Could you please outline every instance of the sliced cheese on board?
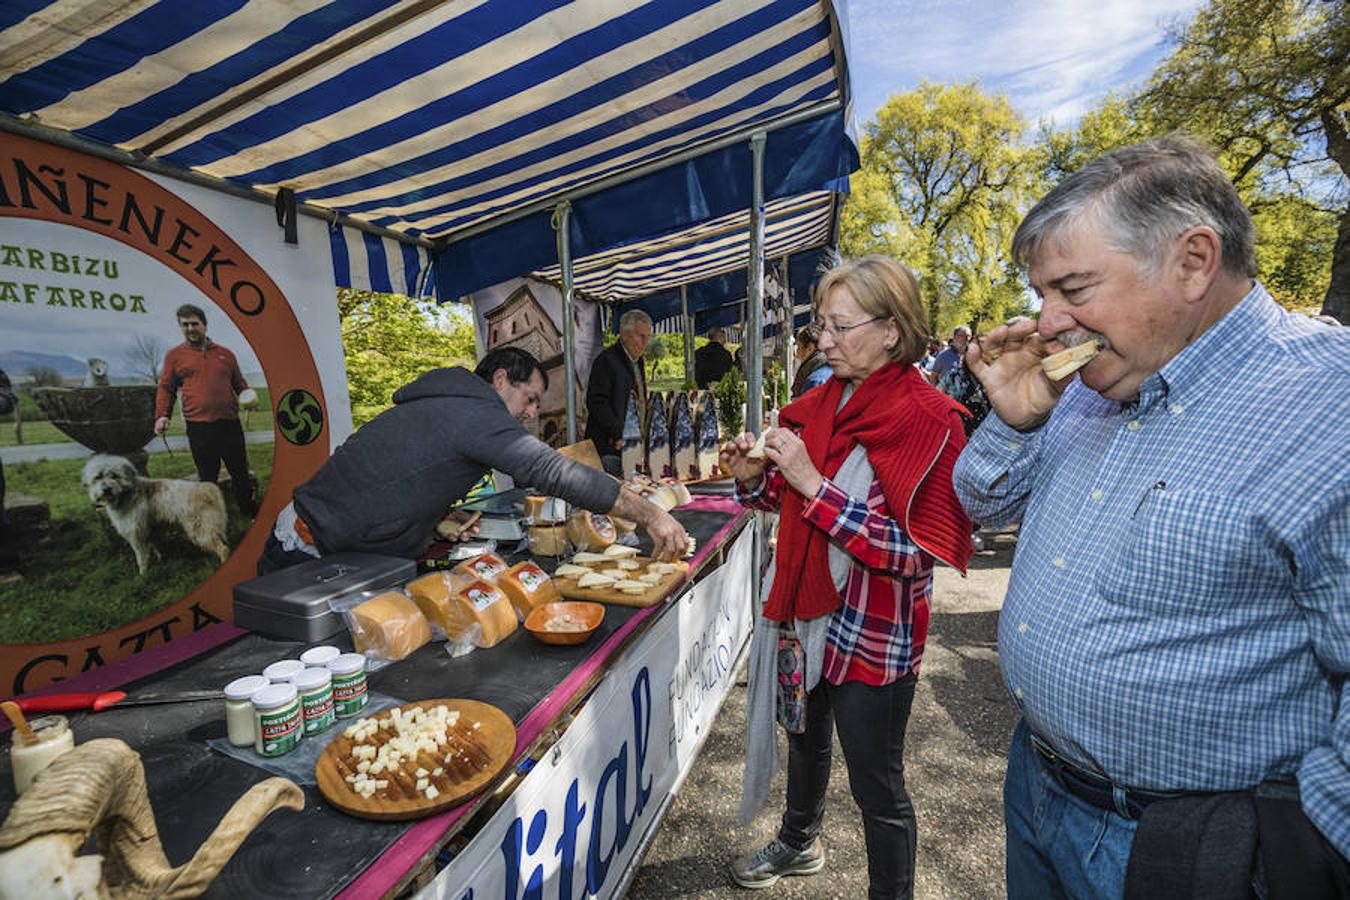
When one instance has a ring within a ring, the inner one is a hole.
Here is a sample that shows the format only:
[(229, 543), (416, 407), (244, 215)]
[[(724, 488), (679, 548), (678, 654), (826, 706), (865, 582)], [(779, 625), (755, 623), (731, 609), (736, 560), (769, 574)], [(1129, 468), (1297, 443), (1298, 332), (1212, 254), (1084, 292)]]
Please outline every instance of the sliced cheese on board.
[(578, 586), (583, 588), (605, 586), (614, 584), (616, 580), (613, 577), (596, 572), (589, 572), (585, 575), (581, 576), (578, 580)]
[(427, 619), (412, 599), (401, 592), (390, 591), (371, 598), (351, 609), (349, 614), (352, 636), (356, 650), (362, 653), (373, 652), (385, 660), (401, 660), (430, 641), (431, 633)]
[(555, 577), (578, 577), (592, 571), (588, 566), (565, 563), (558, 566), (555, 572)]
[(652, 585), (659, 583), (665, 577), (665, 573), (662, 573), (650, 571), (636, 576), (636, 580)]
[(642, 567), (640, 563), (632, 559), (619, 559), (616, 563), (616, 569), (623, 571), (631, 571), (640, 570)]
[(616, 567), (607, 568), (599, 570), (600, 574), (608, 576), (617, 580), (627, 577), (627, 573), (622, 568)]
[(638, 549), (634, 547), (616, 544), (612, 544), (603, 551), (603, 555), (607, 557), (622, 558), (638, 556)]
[(584, 565), (596, 563), (609, 563), (612, 558), (601, 553), (587, 551), (575, 553), (569, 562), (575, 564)]
[(527, 560), (510, 567), (497, 578), (497, 585), (507, 596), (522, 618), (540, 606), (562, 600), (561, 595), (557, 587), (545, 571), (532, 561)]

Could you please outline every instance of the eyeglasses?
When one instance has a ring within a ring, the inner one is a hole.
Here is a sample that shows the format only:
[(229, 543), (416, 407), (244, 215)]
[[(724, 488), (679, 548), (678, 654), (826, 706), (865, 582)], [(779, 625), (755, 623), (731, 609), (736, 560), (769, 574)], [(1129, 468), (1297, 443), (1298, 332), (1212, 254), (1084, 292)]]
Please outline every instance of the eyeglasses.
[(823, 334), (828, 334), (836, 341), (842, 338), (845, 333), (870, 323), (884, 319), (886, 317), (875, 316), (860, 322), (849, 325), (837, 325), (829, 324), (818, 318), (813, 320), (814, 326)]

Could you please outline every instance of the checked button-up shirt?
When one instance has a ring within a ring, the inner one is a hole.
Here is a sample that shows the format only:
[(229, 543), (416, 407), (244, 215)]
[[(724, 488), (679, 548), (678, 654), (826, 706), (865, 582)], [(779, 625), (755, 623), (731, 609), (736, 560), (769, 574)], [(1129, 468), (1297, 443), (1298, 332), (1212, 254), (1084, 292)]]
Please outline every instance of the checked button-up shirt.
[(1121, 405), (1073, 382), (1043, 428), (1022, 434), (991, 415), (973, 437), (954, 469), (956, 491), (971, 517), (985, 525), (1023, 523), (998, 631), (1005, 685), (1030, 728), (1069, 760), (1125, 786), (1158, 790), (1215, 791), (1248, 788), (1270, 777), (1297, 775), (1304, 812), (1341, 852), (1350, 856), (1350, 496), (1350, 329), (1329, 327), (1280, 309), (1259, 284), (1234, 309), (1143, 383), (1136, 404)]
[[(873, 479), (866, 501), (851, 496), (826, 478), (820, 489), (804, 508), (802, 516), (825, 533), (851, 557), (852, 564), (840, 593), (843, 604), (831, 617), (821, 675), (833, 685), (856, 680), (873, 686), (889, 684), (905, 674), (918, 671), (928, 627), (932, 588), (933, 557), (916, 547), (890, 514), (879, 482)], [(776, 511), (786, 482), (776, 466), (770, 466), (754, 490), (738, 493), (738, 500), (752, 508)]]

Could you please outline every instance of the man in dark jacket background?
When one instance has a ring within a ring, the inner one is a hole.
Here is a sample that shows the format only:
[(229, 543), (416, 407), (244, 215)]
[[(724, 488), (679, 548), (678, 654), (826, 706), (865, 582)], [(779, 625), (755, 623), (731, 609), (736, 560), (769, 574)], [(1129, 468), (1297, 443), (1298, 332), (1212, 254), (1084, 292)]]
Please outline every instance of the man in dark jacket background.
[(492, 468), (508, 474), (519, 484), (596, 512), (612, 513), (643, 524), (652, 538), (656, 555), (668, 558), (683, 554), (688, 540), (684, 529), (667, 513), (599, 471), (567, 459), (529, 434), (521, 424), (534, 418), (547, 383), (538, 361), (519, 348), (500, 348), (489, 353), (472, 372), (462, 367), (434, 369), (394, 393), (395, 406), (368, 422), (347, 439), (310, 480), (295, 489), (292, 502), (281, 512), (258, 565), (259, 575), (331, 553), (353, 550), (415, 559), (430, 545), (437, 522)]
[(734, 367), (733, 355), (725, 348), (726, 331), (718, 326), (708, 331), (708, 343), (694, 353), (694, 379), (700, 389), (707, 389), (713, 384), (721, 380), (724, 375)]
[(593, 362), (586, 395), (587, 421), (585, 436), (593, 441), (607, 471), (618, 477), (621, 473), (620, 455), (622, 446), (624, 420), (629, 397), (635, 395), (640, 418), (646, 413), (647, 387), (642, 357), (652, 337), (653, 327), (651, 317), (642, 310), (629, 310), (620, 317), (618, 341), (600, 352)]

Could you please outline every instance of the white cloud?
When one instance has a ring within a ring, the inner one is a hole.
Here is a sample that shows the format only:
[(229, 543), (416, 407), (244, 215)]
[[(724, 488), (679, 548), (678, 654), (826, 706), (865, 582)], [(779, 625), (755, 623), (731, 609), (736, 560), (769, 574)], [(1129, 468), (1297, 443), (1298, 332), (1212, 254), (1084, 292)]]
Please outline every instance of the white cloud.
[(850, 70), (859, 118), (868, 119), (891, 93), (911, 89), (923, 79), (946, 82), (977, 80), (986, 91), (1006, 93), (1030, 124), (1046, 117), (1061, 125), (1069, 124), (1109, 91), (1123, 89), (1145, 77), (1165, 51), (1166, 26), (1190, 15), (1200, 5), (1198, 0), (1015, 0), (961, 0), (937, 5), (905, 0), (854, 0), (848, 7), (850, 34)]

